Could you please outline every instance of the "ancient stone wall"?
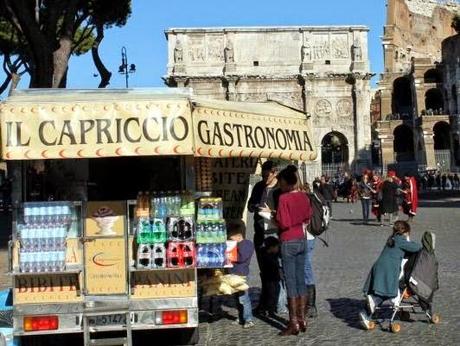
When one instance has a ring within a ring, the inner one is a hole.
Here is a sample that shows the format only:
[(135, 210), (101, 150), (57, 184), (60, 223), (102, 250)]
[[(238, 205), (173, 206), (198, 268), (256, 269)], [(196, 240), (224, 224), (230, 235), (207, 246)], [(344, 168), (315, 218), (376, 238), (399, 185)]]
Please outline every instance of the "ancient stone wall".
[(395, 73), (406, 72), (410, 69), (412, 58), (428, 58), (432, 64), (441, 61), (441, 41), (446, 38), (454, 34), (451, 24), (452, 18), (455, 12), (460, 10), (460, 5), (456, 2), (443, 3), (431, 0), (389, 0), (387, 11), (387, 23), (385, 27), (384, 39), (385, 59), (385, 72)]
[(370, 145), (371, 141), (369, 109), (370, 105), (370, 78), (367, 35), (368, 28), (361, 26), (323, 27), (261, 27), (182, 29), (171, 29), (166, 32), (168, 43), (168, 61), (166, 81), (169, 86), (191, 86), (197, 95), (230, 100), (260, 102), (272, 100), (305, 112), (312, 117), (319, 156), (317, 161), (311, 166), (315, 166), (315, 174), (321, 173), (321, 140), (330, 132), (340, 132), (346, 138), (349, 154), (348, 164), (354, 164), (360, 161), (367, 163), (370, 157)]

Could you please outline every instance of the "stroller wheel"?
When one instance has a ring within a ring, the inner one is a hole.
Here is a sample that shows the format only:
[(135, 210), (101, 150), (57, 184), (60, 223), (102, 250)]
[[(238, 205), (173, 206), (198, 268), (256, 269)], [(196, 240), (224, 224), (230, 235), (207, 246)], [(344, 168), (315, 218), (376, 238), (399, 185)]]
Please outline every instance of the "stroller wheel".
[(401, 331), (401, 327), (400, 324), (396, 323), (392, 323), (390, 327), (391, 331), (391, 332), (395, 333), (399, 333)]
[(431, 322), (434, 324), (436, 324), (440, 323), (440, 321), (441, 319), (439, 314), (435, 313), (434, 313), (431, 318)]
[(368, 326), (368, 330), (374, 330), (376, 328), (376, 324), (375, 321), (370, 321)]
[(410, 313), (407, 311), (400, 311), (400, 317), (401, 321), (409, 321), (410, 319)]

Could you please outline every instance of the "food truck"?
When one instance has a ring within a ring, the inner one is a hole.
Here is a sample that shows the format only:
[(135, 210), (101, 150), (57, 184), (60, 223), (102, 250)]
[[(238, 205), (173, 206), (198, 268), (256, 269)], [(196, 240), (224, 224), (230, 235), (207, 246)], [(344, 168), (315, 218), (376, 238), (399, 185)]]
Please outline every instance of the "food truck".
[(196, 99), (188, 89), (65, 90), (30, 89), (14, 92), (0, 105), (2, 158), (8, 163), (8, 174), (13, 182), (14, 217), (9, 252), (13, 291), (13, 311), (14, 334), (25, 345), (62, 345), (77, 341), (81, 345), (132, 345), (138, 332), (165, 329), (177, 331), (183, 342), (193, 344), (198, 341), (198, 317), (197, 270), (228, 266), (225, 220), (241, 216), (246, 200), (249, 177), (259, 159), (274, 158), (295, 161), (308, 161), (317, 158), (310, 123), (305, 114), (273, 102), (249, 103)]

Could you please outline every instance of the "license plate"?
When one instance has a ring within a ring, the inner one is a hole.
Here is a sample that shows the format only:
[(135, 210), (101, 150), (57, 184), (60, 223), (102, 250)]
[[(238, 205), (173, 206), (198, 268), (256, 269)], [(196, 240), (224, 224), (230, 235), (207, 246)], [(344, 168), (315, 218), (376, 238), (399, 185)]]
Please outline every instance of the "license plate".
[(118, 325), (122, 325), (126, 324), (126, 315), (124, 314), (112, 314), (108, 315), (104, 315), (96, 316), (89, 317), (88, 321), (90, 326), (97, 326)]

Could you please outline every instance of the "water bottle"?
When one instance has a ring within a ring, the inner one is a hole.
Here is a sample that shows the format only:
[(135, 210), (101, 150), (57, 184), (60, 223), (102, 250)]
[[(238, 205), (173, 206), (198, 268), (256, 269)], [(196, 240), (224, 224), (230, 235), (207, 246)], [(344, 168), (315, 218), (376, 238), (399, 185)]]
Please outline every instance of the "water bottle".
[(29, 250), (27, 249), (30, 247), (29, 240), (29, 231), (27, 225), (22, 225), (18, 226), (19, 230), (20, 238), (23, 249)]
[(60, 250), (65, 249), (67, 234), (67, 229), (65, 225), (61, 225), (59, 226), (58, 239), (58, 249)]
[(38, 246), (37, 245), (37, 238), (36, 226), (31, 226), (28, 230), (28, 242), (29, 246), (28, 247), (29, 251), (31, 252), (35, 251)]
[(52, 203), (47, 203), (46, 208), (46, 214), (45, 221), (46, 223), (51, 224), (53, 222), (53, 218), (54, 208)]
[(219, 259), (220, 263), (220, 266), (224, 266), (226, 261), (226, 255), (225, 257), (226, 249), (226, 243), (222, 243), (221, 245), (220, 243), (220, 251), (219, 255), (220, 255)]
[(206, 253), (206, 245), (202, 244), (204, 245), (200, 245), (198, 249), (198, 255), (199, 263), (200, 267), (207, 267), (208, 265), (208, 263)]
[(58, 254), (58, 271), (64, 271), (65, 269), (65, 259), (66, 254), (65, 251), (59, 251)]
[(21, 251), (19, 255), (19, 266), (20, 272), (25, 272), (27, 267), (26, 262), (28, 258), (27, 257), (28, 252)]
[(29, 207), (24, 207), (24, 222), (25, 224), (29, 224), (31, 221), (31, 208)]
[(57, 252), (55, 251), (51, 251), (47, 254), (49, 254), (49, 271), (52, 272), (56, 272), (57, 270), (57, 260), (58, 262)]

